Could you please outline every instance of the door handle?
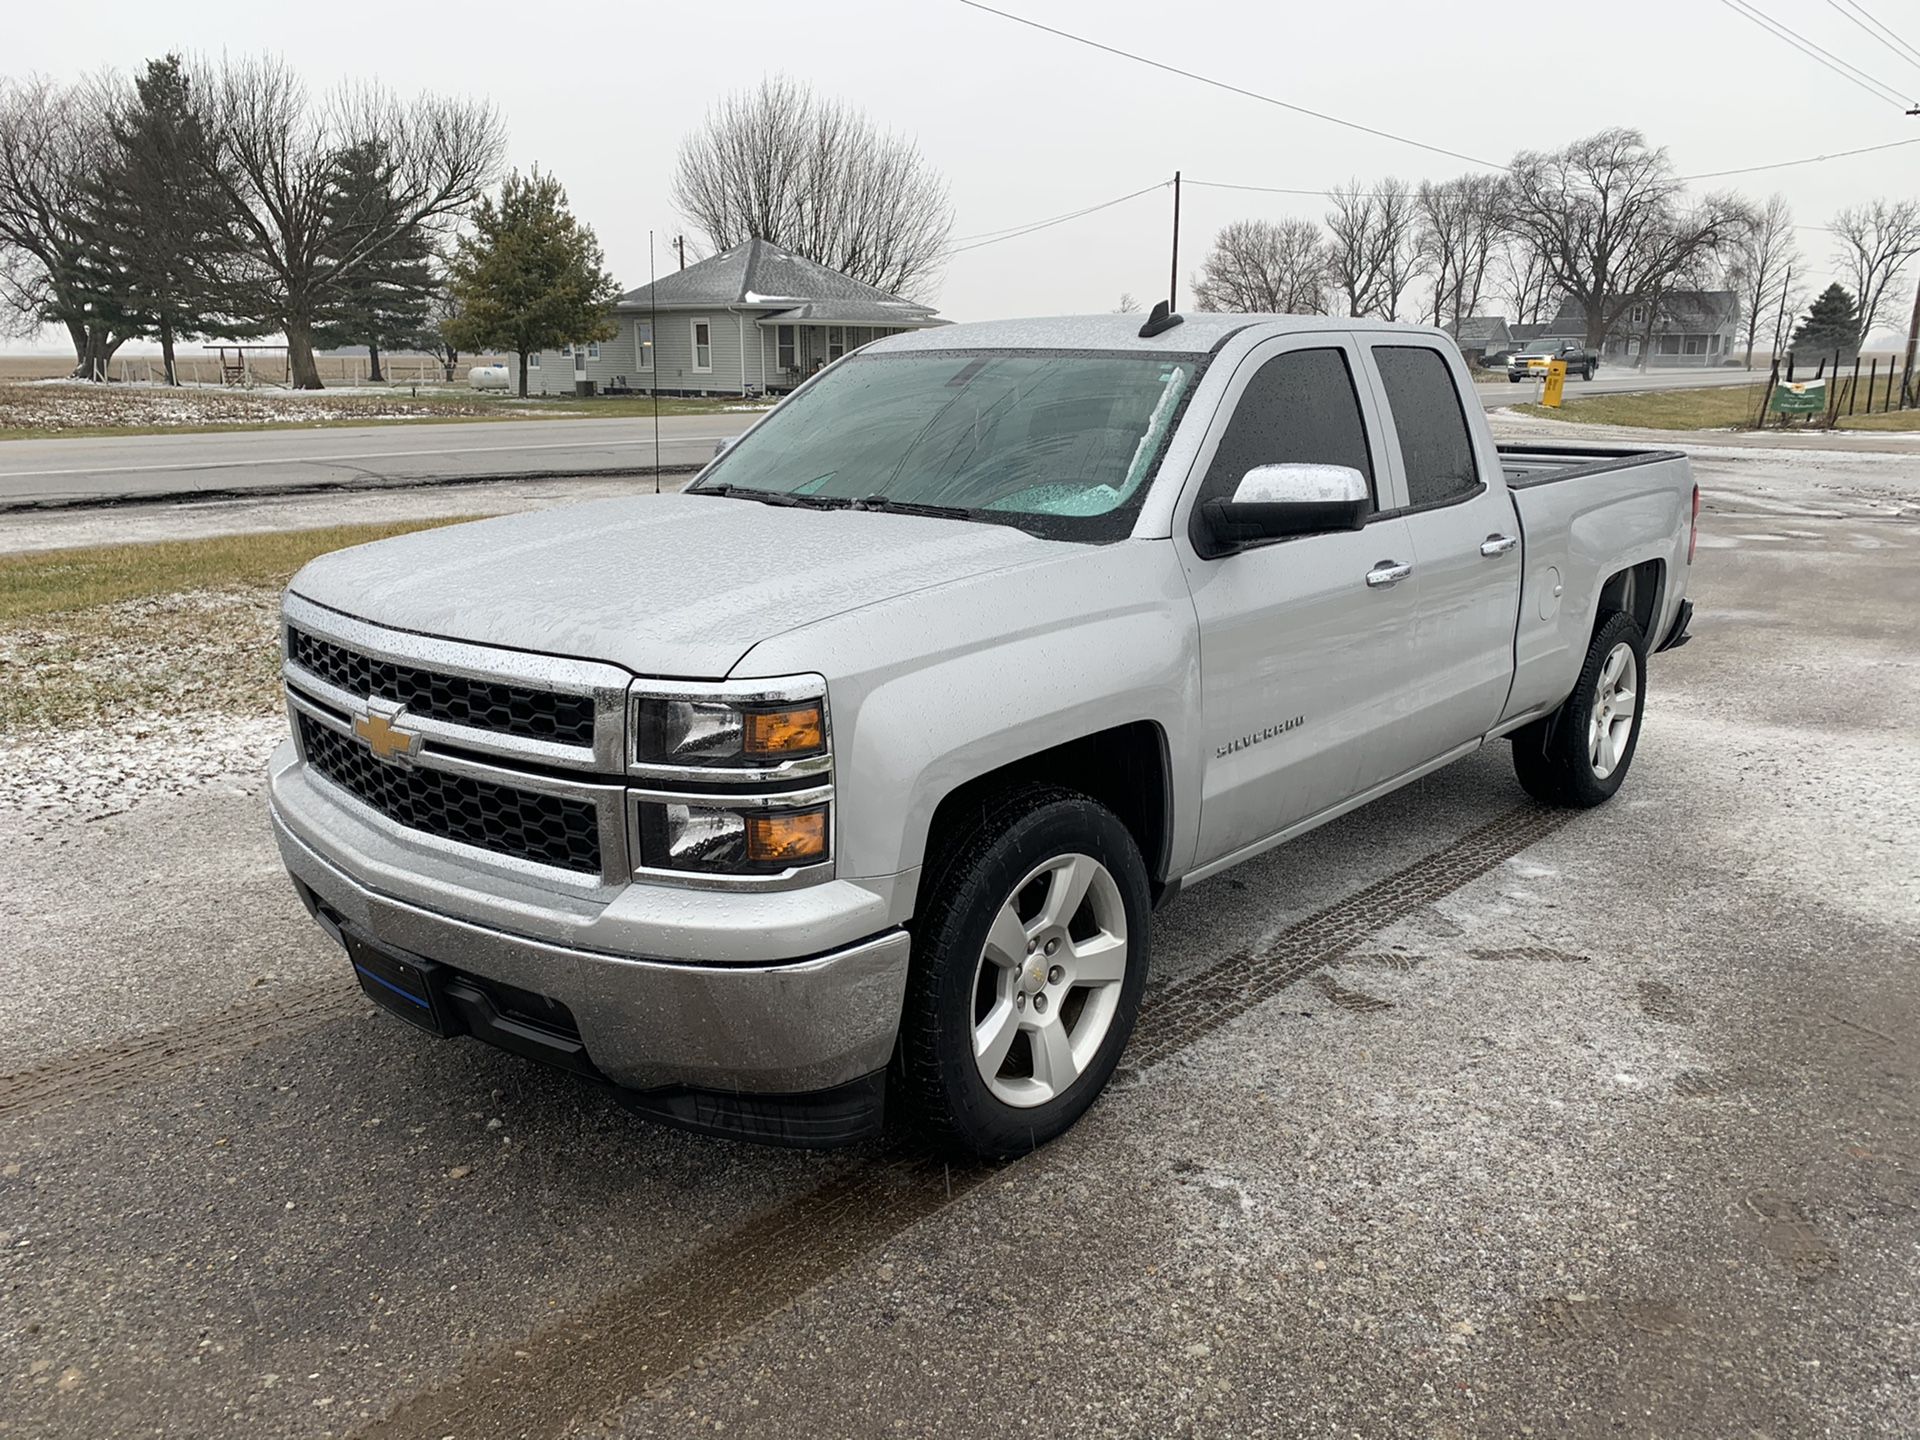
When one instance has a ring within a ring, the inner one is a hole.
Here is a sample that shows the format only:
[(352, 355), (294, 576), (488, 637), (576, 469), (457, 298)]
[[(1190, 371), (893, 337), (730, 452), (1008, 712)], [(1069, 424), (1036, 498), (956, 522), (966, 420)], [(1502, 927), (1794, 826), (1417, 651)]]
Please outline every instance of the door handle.
[(1381, 588), (1393, 586), (1412, 574), (1413, 567), (1411, 563), (1407, 563), (1388, 560), (1380, 562), (1366, 574), (1366, 584), (1372, 588)]
[(1495, 533), (1488, 536), (1480, 546), (1480, 553), (1484, 556), (1491, 557), (1503, 554), (1513, 549), (1519, 542), (1517, 537)]

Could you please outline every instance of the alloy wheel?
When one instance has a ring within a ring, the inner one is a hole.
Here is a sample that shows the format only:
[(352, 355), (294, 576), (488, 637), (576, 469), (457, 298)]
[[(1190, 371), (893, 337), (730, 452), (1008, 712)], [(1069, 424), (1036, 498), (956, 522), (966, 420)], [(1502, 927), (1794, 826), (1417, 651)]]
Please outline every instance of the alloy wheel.
[(1016, 1108), (1041, 1105), (1062, 1095), (1094, 1060), (1117, 1014), (1128, 963), (1127, 919), (1118, 884), (1108, 868), (1088, 855), (1059, 855), (1040, 864), (1018, 883), (997, 911), (976, 968), (973, 990), (973, 1054), (982, 1078), (995, 1098)]

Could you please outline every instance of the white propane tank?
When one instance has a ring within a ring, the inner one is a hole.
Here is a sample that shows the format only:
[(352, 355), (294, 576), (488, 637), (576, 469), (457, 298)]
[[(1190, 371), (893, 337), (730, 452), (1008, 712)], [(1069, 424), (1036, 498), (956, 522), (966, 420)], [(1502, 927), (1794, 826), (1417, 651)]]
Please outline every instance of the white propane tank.
[(483, 365), (471, 367), (467, 373), (468, 384), (475, 391), (506, 391), (509, 387), (509, 373), (506, 365)]

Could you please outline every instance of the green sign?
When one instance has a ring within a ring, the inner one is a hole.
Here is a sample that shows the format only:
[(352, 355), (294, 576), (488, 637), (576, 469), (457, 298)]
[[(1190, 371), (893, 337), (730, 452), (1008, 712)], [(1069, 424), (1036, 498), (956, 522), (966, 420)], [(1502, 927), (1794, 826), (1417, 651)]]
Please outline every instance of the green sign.
[(1803, 382), (1780, 383), (1773, 392), (1769, 407), (1773, 413), (1787, 415), (1820, 413), (1827, 408), (1827, 381), (1822, 378)]

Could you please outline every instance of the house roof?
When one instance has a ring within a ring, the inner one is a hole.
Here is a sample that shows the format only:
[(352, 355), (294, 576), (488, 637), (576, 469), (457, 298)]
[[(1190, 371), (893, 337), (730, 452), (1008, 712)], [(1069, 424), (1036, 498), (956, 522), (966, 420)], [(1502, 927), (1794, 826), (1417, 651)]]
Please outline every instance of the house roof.
[(882, 290), (755, 237), (700, 262), (624, 294), (616, 307), (625, 312), (735, 306), (782, 313), (787, 319), (915, 326), (933, 323), (934, 309)]
[(1510, 331), (1503, 316), (1467, 316), (1446, 327), (1463, 349), (1492, 347), (1510, 341)]
[[(1673, 290), (1661, 296), (1655, 328), (1673, 332), (1710, 332), (1732, 324), (1739, 316), (1739, 298), (1732, 290)], [(1586, 334), (1584, 307), (1570, 298), (1563, 298), (1558, 314), (1542, 333), (1553, 336)], [(1623, 334), (1635, 332), (1637, 328), (1623, 320), (1619, 328)]]
[(1524, 344), (1532, 341), (1547, 333), (1551, 327), (1544, 323), (1511, 324), (1509, 331), (1511, 339), (1516, 343)]

